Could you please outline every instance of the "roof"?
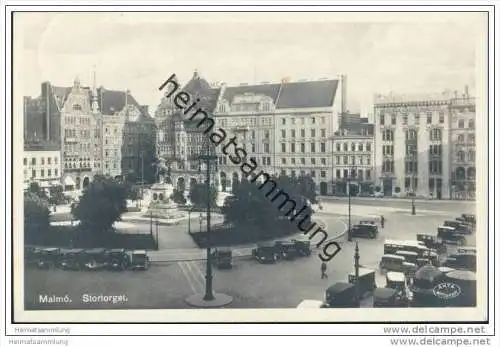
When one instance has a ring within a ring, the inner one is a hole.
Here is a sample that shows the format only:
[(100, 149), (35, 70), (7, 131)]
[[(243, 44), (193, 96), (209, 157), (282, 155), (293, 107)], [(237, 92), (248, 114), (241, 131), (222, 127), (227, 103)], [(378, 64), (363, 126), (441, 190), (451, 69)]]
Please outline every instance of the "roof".
[[(361, 267), (359, 269), (359, 276), (363, 276), (367, 274), (374, 273), (375, 271), (375, 270), (367, 268)], [(355, 275), (355, 273), (354, 271), (349, 274), (351, 275)]]
[(404, 273), (400, 272), (389, 271), (386, 275), (388, 280), (391, 281), (405, 281), (405, 277)]
[(291, 83), (283, 84), (276, 107), (278, 109), (294, 108), (329, 107), (333, 105), (338, 85), (338, 80), (322, 80), (320, 81), (315, 81)]
[(354, 287), (354, 284), (343, 282), (338, 282), (328, 288), (327, 291), (328, 292), (335, 293), (339, 293)]
[(446, 278), (451, 279), (467, 281), (475, 281), (476, 279), (476, 275), (474, 272), (463, 270), (453, 270), (455, 271), (451, 271), (446, 274)]
[(34, 141), (25, 141), (24, 144), (24, 151), (60, 151), (61, 148), (59, 144), (55, 142), (40, 140), (36, 140)]
[(395, 289), (389, 288), (376, 288), (373, 293), (374, 298), (377, 299), (389, 299), (393, 297), (397, 292)]
[(280, 90), (280, 84), (263, 84), (261, 85), (244, 85), (227, 87), (225, 88), (222, 98), (232, 103), (234, 97), (238, 95), (251, 94), (260, 95), (264, 95), (270, 97), (275, 104)]
[(435, 267), (432, 265), (428, 264), (421, 267), (421, 268), (417, 270), (414, 276), (415, 279), (422, 280), (435, 281), (433, 280), (442, 275), (442, 273)]
[(400, 259), (402, 260), (406, 259), (402, 256), (397, 255), (393, 254), (383, 254), (382, 259), (388, 259), (386, 258), (395, 259)]

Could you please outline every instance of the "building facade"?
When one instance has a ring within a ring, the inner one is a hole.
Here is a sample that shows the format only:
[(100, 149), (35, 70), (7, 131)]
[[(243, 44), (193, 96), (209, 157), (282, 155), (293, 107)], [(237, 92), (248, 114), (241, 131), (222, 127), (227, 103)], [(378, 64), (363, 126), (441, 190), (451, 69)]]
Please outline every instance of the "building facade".
[(36, 140), (24, 143), (23, 168), (23, 188), (28, 189), (30, 183), (36, 182), (42, 188), (46, 190), (50, 187), (61, 184), (61, 152), (57, 143)]
[(475, 199), (476, 191), (476, 124), (475, 99), (469, 96), (467, 88), (462, 97), (455, 96), (451, 101), (450, 109), (451, 113), (451, 139), (453, 144), (451, 148), (452, 173), (451, 176), (452, 183), (451, 190), (451, 199)]
[[(461, 105), (465, 101), (456, 99), (448, 92), (437, 95), (415, 96), (377, 96), (374, 104), (375, 124), (375, 175), (376, 183), (386, 196), (399, 196), (412, 195), (440, 199), (449, 199), (458, 196), (452, 192), (458, 185), (453, 177), (453, 172), (459, 169), (459, 181), (466, 182), (468, 176), (461, 173), (465, 169), (465, 134), (468, 130), (463, 127), (459, 129), (459, 120), (463, 126), (465, 121), (473, 118), (473, 107)], [(459, 136), (464, 139), (463, 146), (457, 144)], [(475, 176), (475, 168), (471, 172), (471, 178)], [(471, 159), (475, 157), (475, 152), (471, 152)]]
[[(324, 80), (291, 82), (283, 80), (281, 83), (231, 86), (222, 85), (218, 104), (214, 115), (217, 126), (226, 130), (228, 138), (236, 136), (237, 142), (245, 148), (249, 157), (254, 159), (262, 171), (276, 175), (285, 174), (290, 176), (311, 175), (320, 194), (325, 195), (331, 193), (332, 189), (329, 183), (332, 179), (331, 137), (338, 126), (338, 115), (341, 111), (341, 78)], [(233, 164), (218, 148), (220, 155), (220, 172), (221, 190), (231, 190), (234, 181), (243, 179), (238, 166)]]

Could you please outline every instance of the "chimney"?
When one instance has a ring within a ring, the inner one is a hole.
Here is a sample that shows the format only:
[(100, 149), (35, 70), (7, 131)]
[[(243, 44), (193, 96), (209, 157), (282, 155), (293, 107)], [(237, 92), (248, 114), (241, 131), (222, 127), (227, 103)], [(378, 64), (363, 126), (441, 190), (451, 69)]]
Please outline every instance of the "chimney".
[(465, 97), (469, 97), (469, 90), (468, 85), (465, 85), (465, 90), (464, 88), (465, 95), (464, 93)]
[(346, 75), (341, 75), (341, 114), (343, 114), (347, 112), (346, 108), (347, 102), (347, 98), (346, 94), (347, 88), (346, 90), (347, 84)]

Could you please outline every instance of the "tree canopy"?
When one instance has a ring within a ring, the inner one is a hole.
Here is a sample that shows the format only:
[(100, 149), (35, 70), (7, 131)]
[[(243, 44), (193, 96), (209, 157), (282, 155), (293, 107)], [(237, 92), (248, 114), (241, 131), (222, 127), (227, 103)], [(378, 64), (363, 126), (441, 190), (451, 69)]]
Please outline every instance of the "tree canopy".
[(113, 223), (119, 220), (121, 216), (126, 210), (126, 206), (127, 190), (125, 185), (111, 178), (102, 176), (95, 176), (93, 180), (83, 194), (79, 202), (73, 210), (73, 214), (81, 223), (82, 231), (90, 233), (104, 233), (110, 231)]
[(45, 232), (49, 229), (50, 223), (50, 214), (48, 201), (32, 192), (24, 193), (24, 227), (25, 243), (29, 243), (36, 242), (41, 236)]
[(218, 193), (216, 186), (211, 185), (209, 189), (209, 200), (207, 198), (207, 189), (205, 183), (197, 183), (190, 186), (189, 198), (192, 204), (196, 207), (206, 207), (208, 201), (210, 202), (210, 206), (216, 206), (216, 204)]

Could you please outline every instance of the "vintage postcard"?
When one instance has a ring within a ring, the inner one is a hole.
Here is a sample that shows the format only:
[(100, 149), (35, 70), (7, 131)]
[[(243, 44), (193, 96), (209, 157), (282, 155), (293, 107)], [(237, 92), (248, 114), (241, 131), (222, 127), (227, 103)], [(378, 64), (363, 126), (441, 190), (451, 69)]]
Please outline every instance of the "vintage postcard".
[(489, 297), (488, 191), (488, 12), (133, 12), (77, 12), (17, 12), (12, 13), (13, 124), (13, 309), (16, 322), (399, 322), (487, 321)]

